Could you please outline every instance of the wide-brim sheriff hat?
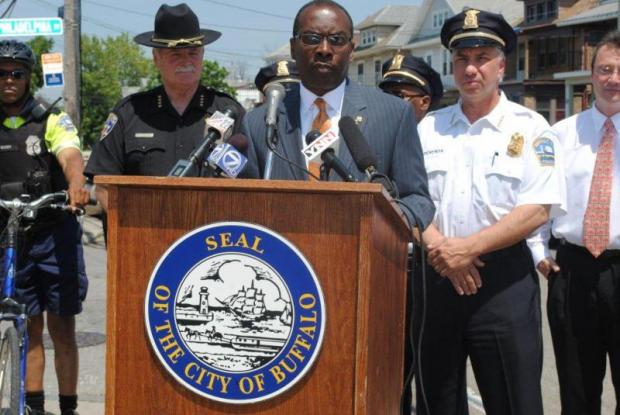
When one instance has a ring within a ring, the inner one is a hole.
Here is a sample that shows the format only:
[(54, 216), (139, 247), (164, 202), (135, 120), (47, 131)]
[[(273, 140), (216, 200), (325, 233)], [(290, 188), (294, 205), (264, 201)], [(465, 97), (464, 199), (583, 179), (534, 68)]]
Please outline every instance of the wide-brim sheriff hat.
[(383, 79), (379, 84), (379, 88), (383, 88), (391, 84), (404, 84), (411, 85), (420, 89), (431, 97), (431, 108), (435, 108), (439, 103), (443, 95), (443, 86), (440, 75), (422, 59), (414, 56), (409, 53), (404, 53), (398, 52), (393, 58), (385, 62), (382, 67)]
[(155, 48), (184, 48), (199, 47), (213, 42), (221, 36), (221, 32), (205, 29), (201, 29), (196, 14), (184, 3), (174, 6), (170, 6), (165, 4), (160, 7), (155, 17), (154, 30), (142, 33), (134, 37), (134, 41), (139, 44)]
[(446, 48), (451, 50), (456, 49), (495, 46), (502, 48), (506, 54), (513, 50), (516, 44), (517, 37), (514, 30), (501, 14), (498, 14), (475, 9), (467, 9), (445, 21), (441, 31), (441, 42)]

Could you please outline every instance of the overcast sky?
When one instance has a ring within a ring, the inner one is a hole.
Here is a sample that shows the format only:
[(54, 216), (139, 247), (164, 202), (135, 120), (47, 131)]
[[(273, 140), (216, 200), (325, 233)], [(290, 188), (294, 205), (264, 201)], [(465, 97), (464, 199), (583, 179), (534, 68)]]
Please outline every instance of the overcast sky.
[[(223, 66), (228, 68), (235, 63), (244, 65), (251, 79), (263, 63), (263, 55), (276, 49), (287, 42), (291, 34), (294, 17), (297, 11), (307, 1), (295, 0), (267, 0), (253, 1), (231, 0), (188, 0), (186, 2), (198, 16), (202, 27), (220, 31), (223, 35), (220, 39), (206, 48), (206, 58), (217, 61)], [(82, 0), (82, 29), (83, 33), (101, 36), (115, 36), (126, 31), (132, 36), (153, 29), (155, 13), (162, 3), (150, 0)], [(59, 6), (64, 5), (64, 0), (18, 0), (10, 17), (55, 17)], [(344, 0), (339, 2), (350, 12), (355, 24), (389, 4), (387, 0)], [(0, 0), (0, 12), (5, 10), (11, 0)], [(56, 39), (58, 50), (62, 50), (62, 42), (60, 38)], [(177, 3), (170, 0), (171, 5)], [(398, 4), (408, 4), (402, 1)]]

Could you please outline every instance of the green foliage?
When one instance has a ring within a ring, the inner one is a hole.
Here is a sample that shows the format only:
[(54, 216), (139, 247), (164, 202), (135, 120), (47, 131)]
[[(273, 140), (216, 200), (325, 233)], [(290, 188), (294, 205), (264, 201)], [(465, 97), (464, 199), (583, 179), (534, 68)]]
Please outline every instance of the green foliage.
[(41, 36), (37, 36), (26, 42), (33, 51), (36, 58), (36, 62), (31, 77), (30, 89), (33, 95), (43, 86), (43, 81), (41, 61), (40, 56), (45, 53), (49, 53), (53, 49), (54, 42), (52, 38), (48, 38)]
[(94, 36), (83, 35), (81, 41), (82, 52), (81, 57), (82, 77), (81, 82), (81, 111), (82, 117), (80, 130), (85, 143), (92, 144), (98, 140), (101, 129), (109, 113), (115, 106), (122, 96), (122, 86), (129, 87), (141, 87), (141, 79), (148, 78), (153, 69), (149, 59), (145, 57), (140, 47), (131, 40), (127, 34), (122, 34), (116, 37), (101, 38)]

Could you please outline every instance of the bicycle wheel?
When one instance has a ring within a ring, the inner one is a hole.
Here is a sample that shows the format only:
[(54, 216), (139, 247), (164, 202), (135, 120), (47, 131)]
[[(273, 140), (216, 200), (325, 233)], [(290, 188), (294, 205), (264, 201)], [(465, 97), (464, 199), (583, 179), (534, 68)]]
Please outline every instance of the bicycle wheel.
[(10, 409), (10, 414), (19, 414), (20, 391), (21, 387), (20, 374), (20, 360), (19, 341), (17, 331), (15, 327), (11, 326), (6, 328), (3, 334), (0, 345), (0, 406), (2, 414), (6, 413), (6, 409)]

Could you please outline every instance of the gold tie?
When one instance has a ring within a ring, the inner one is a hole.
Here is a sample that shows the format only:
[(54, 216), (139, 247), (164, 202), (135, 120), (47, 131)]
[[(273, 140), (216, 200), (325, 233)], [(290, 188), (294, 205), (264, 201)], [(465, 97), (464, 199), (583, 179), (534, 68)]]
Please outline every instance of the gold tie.
[[(313, 121), (311, 129), (314, 130), (318, 130), (322, 134), (329, 130), (331, 122), (326, 110), (326, 103), (324, 99), (320, 98), (316, 98), (314, 105), (318, 108), (319, 112)], [(321, 163), (313, 161), (309, 163), (309, 169), (312, 174), (318, 177), (320, 176), (320, 167)], [(309, 180), (316, 181), (315, 177), (309, 176)]]

